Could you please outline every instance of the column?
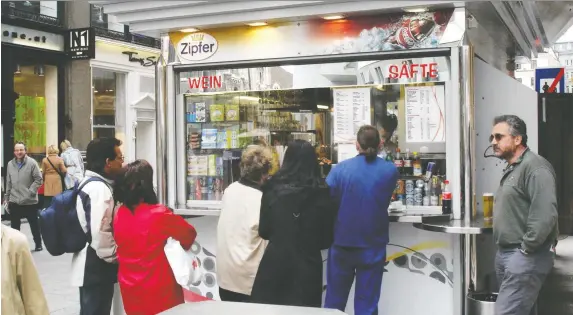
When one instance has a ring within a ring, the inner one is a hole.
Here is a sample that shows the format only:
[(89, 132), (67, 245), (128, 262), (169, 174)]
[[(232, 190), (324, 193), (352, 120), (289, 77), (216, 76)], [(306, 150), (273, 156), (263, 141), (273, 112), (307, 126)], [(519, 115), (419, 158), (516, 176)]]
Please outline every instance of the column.
[(46, 115), (46, 148), (51, 145), (56, 145), (59, 149), (58, 136), (58, 70), (57, 66), (46, 65), (45, 68), (44, 86), (45, 90), (44, 94), (46, 107), (45, 111)]
[[(92, 140), (92, 108), (91, 104), (92, 100), (91, 73), (90, 60), (75, 60), (69, 62), (66, 67), (65, 82), (67, 88), (65, 109), (66, 115), (71, 121), (71, 127), (67, 129), (66, 138), (71, 142), (73, 146), (82, 151), (86, 149), (87, 145)], [(86, 1), (68, 1), (66, 6), (64, 22), (67, 27), (71, 29), (76, 28), (89, 27), (91, 19), (90, 10), (90, 4)]]

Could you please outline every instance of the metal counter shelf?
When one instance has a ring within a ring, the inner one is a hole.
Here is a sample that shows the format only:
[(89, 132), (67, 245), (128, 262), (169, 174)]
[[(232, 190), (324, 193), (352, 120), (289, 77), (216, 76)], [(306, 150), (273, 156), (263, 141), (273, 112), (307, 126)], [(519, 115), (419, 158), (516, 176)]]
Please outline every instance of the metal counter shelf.
[[(431, 223), (448, 222), (452, 219), (450, 215), (436, 214), (429, 214), (425, 215), (415, 214), (410, 214), (402, 212), (391, 212), (389, 215), (389, 222), (408, 223)], [(221, 210), (220, 206), (204, 207), (199, 206), (197, 207), (189, 207), (185, 205), (177, 206), (174, 209), (175, 214), (185, 217), (202, 216), (219, 216)]]
[(429, 222), (413, 223), (414, 227), (425, 230), (429, 231), (446, 233), (455, 234), (489, 234), (493, 232), (492, 224), (486, 224), (483, 219), (480, 218), (467, 223), (463, 220), (456, 220), (437, 222)]

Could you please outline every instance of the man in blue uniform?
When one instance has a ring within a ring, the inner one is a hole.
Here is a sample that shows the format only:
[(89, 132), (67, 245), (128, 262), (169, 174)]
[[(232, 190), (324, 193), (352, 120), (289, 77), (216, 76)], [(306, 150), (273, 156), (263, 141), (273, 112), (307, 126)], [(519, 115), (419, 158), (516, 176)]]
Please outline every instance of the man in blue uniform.
[(338, 201), (340, 206), (335, 226), (334, 243), (329, 251), (327, 267), (327, 287), (325, 307), (344, 311), (352, 284), (356, 275), (354, 307), (356, 315), (377, 315), (386, 255), (386, 246), (389, 241), (388, 207), (398, 179), (399, 174), (393, 163), (380, 158), (377, 155), (382, 143), (379, 133), (373, 126), (362, 126), (358, 132), (356, 145), (359, 155), (338, 164), (326, 178), (334, 198)]

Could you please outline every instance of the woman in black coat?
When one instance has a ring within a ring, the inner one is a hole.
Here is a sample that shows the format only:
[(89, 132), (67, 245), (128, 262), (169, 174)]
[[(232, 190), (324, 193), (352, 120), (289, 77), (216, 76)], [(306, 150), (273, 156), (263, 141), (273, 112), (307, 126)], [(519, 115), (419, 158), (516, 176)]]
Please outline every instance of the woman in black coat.
[(288, 145), (281, 170), (263, 187), (259, 227), (259, 235), (269, 242), (262, 259), (255, 279), (251, 295), (252, 302), (259, 303), (282, 305), (321, 307), (322, 295), (323, 264), (321, 250), (329, 248), (333, 240), (333, 227), (337, 208), (330, 196), (329, 189), (320, 175), (317, 156), (313, 147), (308, 141), (296, 140)]

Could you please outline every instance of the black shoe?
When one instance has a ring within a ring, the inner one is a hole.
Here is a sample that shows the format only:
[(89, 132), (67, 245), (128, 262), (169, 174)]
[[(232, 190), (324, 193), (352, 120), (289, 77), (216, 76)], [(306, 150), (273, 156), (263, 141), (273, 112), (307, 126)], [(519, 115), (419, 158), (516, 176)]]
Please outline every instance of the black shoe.
[(41, 246), (36, 246), (34, 251), (37, 252), (43, 251), (43, 247)]

